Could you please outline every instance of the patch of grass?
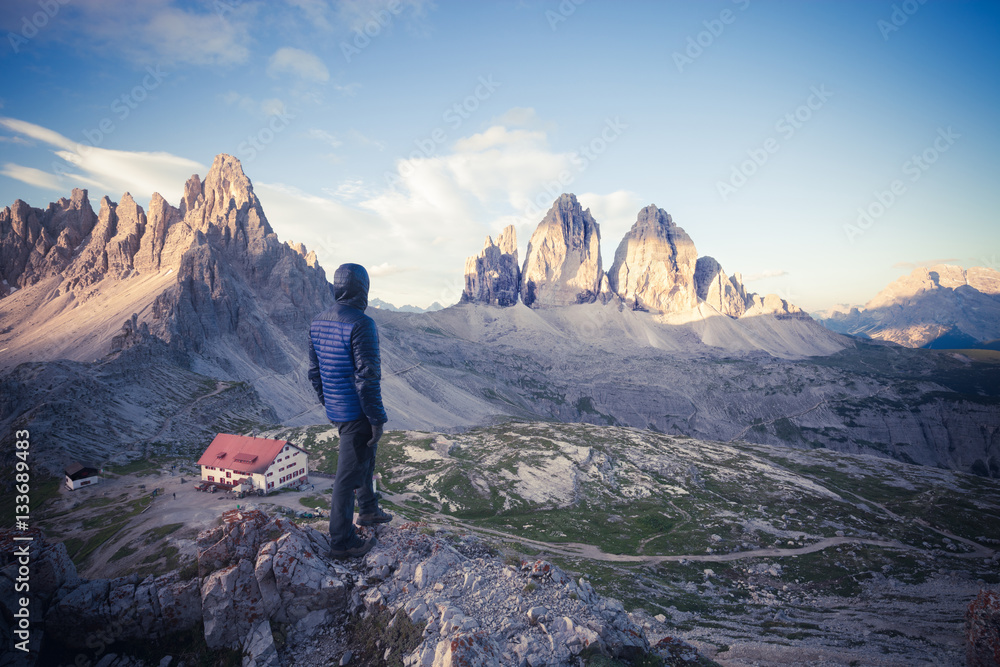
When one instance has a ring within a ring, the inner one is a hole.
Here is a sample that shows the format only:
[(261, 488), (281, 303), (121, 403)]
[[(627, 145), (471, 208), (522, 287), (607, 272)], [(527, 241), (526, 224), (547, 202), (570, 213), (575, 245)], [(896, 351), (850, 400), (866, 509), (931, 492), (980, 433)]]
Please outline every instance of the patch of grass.
[(96, 532), (87, 539), (75, 553), (70, 553), (71, 558), (78, 569), (83, 567), (88, 557), (98, 548), (106, 543), (112, 542), (114, 536), (118, 533), (127, 525), (127, 521), (119, 521), (108, 526)]
[(126, 545), (122, 545), (109, 559), (109, 561), (113, 562), (121, 559), (137, 552), (139, 550)]
[(366, 618), (354, 615), (347, 625), (348, 643), (354, 650), (354, 656), (351, 661), (352, 664), (394, 667), (403, 667), (403, 658), (414, 651), (423, 639), (422, 634), (426, 623), (413, 623), (401, 608), (392, 616), (386, 611), (381, 611)]
[(331, 503), (330, 499), (331, 498), (313, 495), (311, 496), (303, 496), (299, 501), (303, 506), (314, 509), (318, 509), (331, 510)]
[(146, 542), (147, 544), (162, 538), (170, 534), (183, 527), (186, 524), (180, 523), (172, 523), (150, 529), (144, 532), (143, 535), (146, 536)]

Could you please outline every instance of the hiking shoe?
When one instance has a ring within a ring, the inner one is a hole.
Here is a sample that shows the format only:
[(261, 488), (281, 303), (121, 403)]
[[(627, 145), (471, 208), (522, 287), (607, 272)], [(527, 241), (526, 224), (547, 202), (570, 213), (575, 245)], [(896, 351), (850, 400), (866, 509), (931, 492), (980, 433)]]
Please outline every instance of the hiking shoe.
[(376, 508), (376, 511), (372, 513), (360, 514), (358, 515), (357, 525), (362, 526), (372, 526), (376, 524), (387, 523), (391, 522), (394, 517), (380, 508)]
[(377, 543), (377, 538), (373, 536), (372, 538), (363, 541), (359, 539), (360, 544), (341, 550), (331, 549), (330, 554), (331, 558), (340, 559), (360, 557), (368, 553)]

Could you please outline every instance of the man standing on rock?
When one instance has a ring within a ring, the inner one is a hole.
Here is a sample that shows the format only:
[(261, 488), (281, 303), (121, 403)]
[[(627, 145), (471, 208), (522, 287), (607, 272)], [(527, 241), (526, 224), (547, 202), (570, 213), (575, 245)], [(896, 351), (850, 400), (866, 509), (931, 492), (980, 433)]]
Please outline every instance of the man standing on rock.
[(370, 551), (377, 541), (375, 537), (365, 540), (359, 536), (353, 522), (355, 490), (359, 507), (358, 525), (366, 526), (390, 522), (393, 517), (380, 508), (372, 485), (377, 447), (387, 418), (382, 402), (379, 343), (376, 325), (364, 312), (368, 303), (369, 277), (365, 268), (357, 264), (342, 264), (335, 272), (333, 286), (336, 305), (316, 317), (310, 327), (310, 366), (308, 375), (329, 418), (337, 427), (340, 438), (337, 472), (333, 488), (330, 518), (331, 556), (338, 558), (359, 557)]

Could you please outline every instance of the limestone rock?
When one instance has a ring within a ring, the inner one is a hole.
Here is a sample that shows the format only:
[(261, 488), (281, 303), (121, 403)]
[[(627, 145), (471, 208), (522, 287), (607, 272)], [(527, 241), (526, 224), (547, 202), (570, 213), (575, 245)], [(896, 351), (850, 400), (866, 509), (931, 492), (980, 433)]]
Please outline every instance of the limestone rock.
[(432, 667), (500, 667), (500, 651), (495, 641), (484, 632), (479, 632), (458, 633), (449, 639), (439, 642), (436, 648)]
[(496, 244), (490, 236), (479, 255), (467, 257), (465, 268), (465, 288), (461, 298), (463, 302), (479, 303), (502, 306), (512, 306), (517, 303), (520, 275), (517, 253), (516, 232), (512, 224), (503, 230)]
[(747, 311), (747, 296), (740, 273), (734, 273), (732, 277), (727, 277), (723, 271), (721, 265), (713, 258), (708, 256), (698, 258), (694, 279), (698, 298), (704, 301), (721, 313), (736, 318), (740, 317)]
[(1000, 594), (994, 590), (981, 590), (978, 596), (969, 606), (965, 615), (966, 663), (969, 667), (986, 667), (998, 664), (1000, 657)]
[(809, 315), (793, 304), (775, 294), (768, 294), (762, 297), (754, 292), (748, 295), (748, 305), (743, 317), (750, 317), (762, 315), (771, 315), (782, 318), (811, 319)]
[(529, 307), (561, 306), (594, 302), (600, 292), (603, 274), (601, 261), (599, 226), (588, 209), (583, 211), (574, 194), (563, 194), (555, 202), (531, 236), (521, 274), (520, 300)]
[(46, 210), (33, 208), (21, 200), (16, 200), (12, 206), (0, 210), (0, 280), (6, 281), (6, 289), (0, 289), (0, 298), (7, 295), (11, 287), (22, 288), (59, 273), (69, 264), (78, 246), (91, 232), (97, 220), (88, 198), (87, 190), (74, 189), (70, 199), (63, 198), (49, 205)]
[[(154, 272), (160, 269), (169, 228), (182, 218), (181, 212), (172, 206), (158, 193), (154, 193), (151, 198), (149, 210), (147, 217), (146, 233), (142, 235), (139, 249), (133, 260), (134, 268), (140, 272)], [(169, 264), (171, 258), (168, 253), (167, 259)]]
[(664, 210), (651, 204), (640, 211), (636, 222), (620, 243), (608, 275), (611, 290), (619, 295), (633, 309), (663, 312), (677, 312), (693, 308), (699, 303), (694, 279), (698, 254), (691, 239)]
[(236, 564), (211, 573), (202, 584), (202, 610), (206, 643), (209, 648), (237, 648), (257, 628), (259, 623), (267, 618), (260, 590), (255, 577), (253, 564), (247, 559), (242, 559)]

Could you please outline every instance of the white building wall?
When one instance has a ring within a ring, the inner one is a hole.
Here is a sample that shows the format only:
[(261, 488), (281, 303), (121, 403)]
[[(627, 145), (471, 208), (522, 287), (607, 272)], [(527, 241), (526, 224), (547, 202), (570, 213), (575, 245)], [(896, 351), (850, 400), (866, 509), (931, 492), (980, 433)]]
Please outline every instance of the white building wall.
[(64, 482), (67, 488), (71, 490), (75, 490), (87, 486), (92, 486), (99, 483), (100, 477), (98, 476), (93, 476), (76, 480), (72, 480), (64, 476)]

